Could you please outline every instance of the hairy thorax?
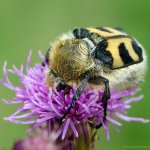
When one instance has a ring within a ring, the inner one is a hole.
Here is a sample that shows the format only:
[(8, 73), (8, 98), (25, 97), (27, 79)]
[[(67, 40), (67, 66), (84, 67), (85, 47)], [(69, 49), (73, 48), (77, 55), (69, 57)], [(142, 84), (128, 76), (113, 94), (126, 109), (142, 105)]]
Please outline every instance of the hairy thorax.
[(68, 39), (66, 40), (58, 40), (55, 42), (53, 44), (50, 56), (50, 58), (49, 58), (51, 63), (50, 68), (51, 69), (57, 73), (60, 78), (66, 82), (73, 80), (78, 80), (80, 77), (82, 75), (93, 66), (93, 62), (91, 58), (89, 56), (89, 51), (87, 46), (85, 42), (78, 39), (71, 39), (73, 40)]

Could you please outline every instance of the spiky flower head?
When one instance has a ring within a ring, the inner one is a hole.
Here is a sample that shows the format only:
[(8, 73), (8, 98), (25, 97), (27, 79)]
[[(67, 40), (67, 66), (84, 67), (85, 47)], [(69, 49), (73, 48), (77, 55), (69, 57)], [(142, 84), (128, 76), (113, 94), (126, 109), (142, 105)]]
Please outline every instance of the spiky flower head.
[[(129, 122), (130, 121), (134, 121), (146, 123), (150, 120), (145, 120), (141, 118), (136, 118), (127, 116), (127, 110), (131, 108), (131, 103), (141, 100), (144, 96), (133, 97), (138, 91), (138, 89), (133, 89), (133, 88), (122, 90), (124, 91), (118, 91), (115, 87), (111, 89), (111, 97), (108, 102), (108, 106), (107, 113), (106, 122), (103, 122), (103, 109), (101, 101), (103, 90), (88, 89), (83, 92), (78, 100), (76, 105), (66, 117), (62, 122), (58, 123), (58, 121), (63, 115), (67, 110), (71, 103), (72, 98), (77, 88), (75, 84), (71, 86), (73, 87), (68, 94), (64, 94), (64, 91), (57, 91), (56, 89), (57, 83), (53, 87), (47, 88), (46, 83), (45, 76), (48, 66), (46, 63), (43, 55), (39, 51), (39, 55), (44, 63), (45, 62), (45, 66), (42, 66), (39, 62), (32, 67), (30, 67), (31, 51), (28, 56), (25, 69), (22, 64), (21, 64), (19, 69), (15, 66), (7, 71), (7, 63), (4, 64), (3, 70), (5, 81), (1, 80), (0, 79), (0, 83), (4, 86), (15, 92), (15, 97), (11, 100), (2, 99), (6, 104), (16, 104), (20, 103), (22, 106), (17, 109), (17, 111), (10, 116), (4, 119), (17, 124), (29, 124), (31, 125), (28, 131), (41, 126), (45, 123), (49, 123), (48, 129), (51, 133), (51, 124), (56, 122), (57, 126), (57, 131), (55, 135), (56, 140), (60, 136), (62, 140), (71, 136), (78, 138), (77, 137), (79, 136), (82, 124), (97, 124), (101, 122), (106, 133), (107, 139), (109, 139), (108, 124), (113, 124), (117, 126), (121, 126), (122, 124), (116, 118)], [(11, 83), (8, 77), (8, 72), (12, 73), (19, 78), (20, 82), (20, 86), (16, 86)]]

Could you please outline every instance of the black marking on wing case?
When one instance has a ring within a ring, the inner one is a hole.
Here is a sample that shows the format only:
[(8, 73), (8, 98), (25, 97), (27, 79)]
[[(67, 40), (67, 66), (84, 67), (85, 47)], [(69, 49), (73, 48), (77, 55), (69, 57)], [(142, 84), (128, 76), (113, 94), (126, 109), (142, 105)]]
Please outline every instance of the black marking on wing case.
[(96, 48), (94, 54), (95, 52), (95, 58), (98, 59), (105, 65), (109, 68), (112, 69), (113, 59), (113, 58), (110, 52), (108, 51), (106, 51), (107, 45), (108, 47), (107, 39), (105, 39), (99, 43)]
[(84, 28), (77, 28), (73, 30), (73, 36), (74, 34), (75, 38), (79, 38), (80, 39), (85, 38), (90, 36), (90, 34), (88, 30)]
[(134, 64), (135, 63), (131, 56), (129, 54), (128, 50), (126, 48), (124, 43), (121, 43), (118, 48), (119, 48), (119, 53), (122, 60), (125, 66), (127, 66), (131, 64)]
[(132, 42), (132, 46), (135, 52), (139, 57), (139, 61), (143, 61), (142, 50), (142, 49), (134, 39)]
[(132, 38), (130, 36), (126, 35), (115, 35), (113, 36), (105, 37), (105, 38), (109, 39), (113, 39), (126, 38), (124, 37), (128, 38)]
[(105, 28), (101, 27), (96, 27), (97, 30), (98, 28), (98, 30), (110, 33), (112, 33), (112, 32)]

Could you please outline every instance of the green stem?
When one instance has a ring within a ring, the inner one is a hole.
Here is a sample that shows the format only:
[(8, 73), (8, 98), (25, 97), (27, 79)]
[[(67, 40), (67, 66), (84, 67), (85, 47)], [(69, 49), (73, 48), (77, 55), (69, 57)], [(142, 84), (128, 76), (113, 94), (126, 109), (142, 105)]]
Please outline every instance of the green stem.
[(88, 123), (82, 123), (80, 127), (79, 137), (76, 142), (76, 145), (75, 150), (94, 150), (95, 140), (95, 132), (97, 131), (95, 131), (90, 127)]

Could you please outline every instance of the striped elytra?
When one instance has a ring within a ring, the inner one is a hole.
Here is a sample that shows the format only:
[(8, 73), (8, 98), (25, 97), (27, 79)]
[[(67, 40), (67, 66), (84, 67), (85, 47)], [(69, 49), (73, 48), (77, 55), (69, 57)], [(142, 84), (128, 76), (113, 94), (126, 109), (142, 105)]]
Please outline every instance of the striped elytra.
[(106, 66), (110, 69), (116, 69), (126, 67), (140, 62), (143, 61), (142, 50), (142, 49), (138, 43), (135, 39), (127, 35), (123, 30), (107, 27), (97, 27), (95, 28), (77, 28), (73, 30), (73, 33), (76, 38), (80, 38), (82, 39), (87, 38), (91, 41), (92, 41), (95, 46), (94, 55), (95, 58), (98, 59)]

